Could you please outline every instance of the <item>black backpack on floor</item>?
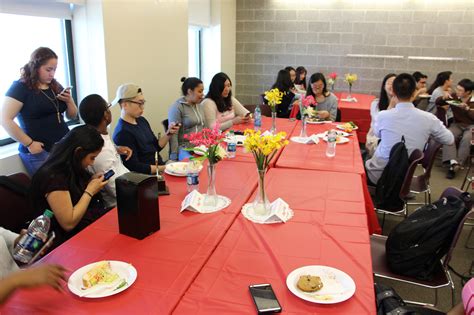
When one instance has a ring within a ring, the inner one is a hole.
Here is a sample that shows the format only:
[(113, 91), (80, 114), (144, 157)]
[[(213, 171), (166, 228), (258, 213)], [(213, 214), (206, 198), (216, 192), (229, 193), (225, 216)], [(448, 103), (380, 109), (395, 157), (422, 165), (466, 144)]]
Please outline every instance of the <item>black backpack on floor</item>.
[(403, 207), (404, 202), (400, 197), (400, 191), (404, 181), (409, 165), (409, 158), (407, 149), (405, 145), (405, 140), (402, 135), (401, 141), (395, 144), (391, 149), (388, 163), (384, 169), (380, 178), (377, 183), (375, 197), (375, 204), (376, 208), (385, 210), (400, 209)]
[(386, 242), (386, 255), (388, 265), (392, 272), (397, 274), (415, 277), (424, 280), (431, 280), (436, 265), (443, 256), (447, 254), (453, 239), (461, 221), (469, 210), (465, 207), (465, 202), (470, 202), (471, 196), (467, 193), (463, 193), (460, 197), (450, 196), (441, 199), (430, 205), (426, 205), (418, 209), (395, 227), (390, 233)]

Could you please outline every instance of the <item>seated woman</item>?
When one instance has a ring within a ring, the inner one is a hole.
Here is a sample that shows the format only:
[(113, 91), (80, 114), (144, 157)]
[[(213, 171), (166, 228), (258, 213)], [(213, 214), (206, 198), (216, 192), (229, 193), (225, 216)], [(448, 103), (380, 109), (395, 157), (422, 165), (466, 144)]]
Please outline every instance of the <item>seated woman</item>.
[(221, 72), (216, 74), (213, 78), (209, 87), (209, 91), (201, 104), (204, 110), (206, 127), (213, 128), (217, 122), (220, 124), (220, 129), (225, 130), (230, 128), (236, 124), (245, 123), (250, 120), (249, 111), (236, 99), (232, 95), (232, 83), (229, 77), (225, 73)]
[(301, 90), (306, 91), (307, 86), (306, 84), (306, 80), (307, 70), (302, 66), (300, 66), (296, 68), (296, 78), (294, 83), (297, 90)]
[(39, 214), (46, 209), (51, 209), (54, 214), (51, 223), (51, 230), (57, 234), (53, 246), (56, 247), (80, 231), (103, 215), (106, 211), (99, 193), (108, 182), (103, 180), (103, 174), (90, 175), (87, 171), (87, 167), (93, 164), (95, 158), (100, 152), (104, 144), (104, 140), (96, 129), (86, 125), (73, 128), (65, 137), (55, 144), (48, 158), (35, 174), (32, 179), (30, 193), (34, 208)]
[[(442, 159), (443, 163), (450, 166), (446, 178), (453, 179), (460, 165), (463, 165), (469, 157), (472, 137), (472, 128), (474, 128), (474, 100), (472, 96), (472, 92), (474, 88), (474, 83), (468, 78), (460, 80), (456, 87), (456, 92), (451, 95), (444, 95), (439, 97), (435, 102), (437, 106), (450, 106), (452, 110), (453, 114), (453, 121), (449, 128), (456, 139), (460, 139), (459, 145), (457, 150), (455, 144), (449, 145), (444, 145), (442, 150), (443, 154)], [(456, 101), (457, 105), (451, 106), (447, 103), (450, 101)]]
[[(289, 118), (291, 110), (294, 104), (295, 100), (294, 85), (291, 78), (289, 71), (283, 69), (278, 72), (276, 82), (272, 85), (271, 89), (279, 88), (277, 89), (284, 94), (282, 98), (281, 103), (276, 106), (277, 117), (282, 118)], [(267, 102), (264, 98), (265, 104)]]
[(321, 73), (315, 73), (310, 77), (306, 95), (307, 96), (312, 95), (317, 103), (316, 109), (318, 113), (319, 118), (326, 120), (336, 121), (338, 102), (336, 96), (332, 93), (327, 90), (327, 86), (325, 76)]
[(378, 114), (382, 111), (393, 108), (396, 104), (397, 100), (393, 93), (392, 85), (395, 78), (397, 74), (391, 73), (384, 77), (382, 84), (379, 98), (374, 99), (371, 104), (371, 108), (370, 112), (371, 116), (371, 121), (370, 128), (367, 134), (366, 147), (368, 154), (369, 159), (373, 155), (380, 139), (375, 136), (373, 131), (373, 127)]
[(172, 135), (170, 141), (170, 160), (181, 160), (191, 156), (189, 152), (184, 149), (190, 146), (190, 144), (188, 140), (184, 138), (184, 135), (194, 132), (198, 132), (202, 130), (205, 124), (204, 113), (202, 106), (199, 105), (203, 98), (204, 85), (200, 79), (194, 77), (184, 78), (181, 79), (182, 84), (181, 89), (183, 95), (170, 106), (168, 114), (168, 118), (169, 124), (175, 124), (180, 127), (178, 132)]
[(449, 106), (437, 106), (436, 101), (440, 96), (448, 97), (451, 93), (452, 75), (451, 71), (439, 72), (435, 80), (428, 90), (427, 93), (431, 95), (426, 111), (430, 112), (434, 114), (448, 127), (448, 120), (452, 118), (452, 112), (449, 108)]

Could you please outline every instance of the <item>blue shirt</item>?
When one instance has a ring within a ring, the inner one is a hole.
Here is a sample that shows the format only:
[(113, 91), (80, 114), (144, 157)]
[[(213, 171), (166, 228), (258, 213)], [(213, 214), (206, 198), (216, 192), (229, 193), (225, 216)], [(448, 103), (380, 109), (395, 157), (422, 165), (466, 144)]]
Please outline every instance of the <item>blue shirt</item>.
[[(155, 154), (163, 149), (158, 145), (158, 140), (154, 134), (147, 120), (143, 117), (136, 118), (136, 124), (131, 124), (120, 118), (114, 131), (113, 138), (116, 145), (122, 146), (126, 146), (133, 150), (133, 154), (127, 162), (126, 156), (121, 156), (123, 163), (129, 170), (146, 174), (151, 174), (151, 165), (155, 165)], [(160, 156), (158, 154), (158, 160), (160, 165), (164, 164)]]
[(442, 123), (435, 115), (418, 109), (411, 103), (398, 103), (395, 108), (383, 111), (379, 113), (374, 124), (374, 135), (381, 139), (372, 158), (366, 161), (367, 174), (369, 178), (373, 183), (377, 183), (389, 159), (391, 149), (397, 143), (401, 141), (403, 135), (409, 156), (415, 149), (423, 150), (425, 145), (431, 136), (439, 143), (448, 145), (454, 143), (454, 136)]
[[(21, 128), (32, 140), (44, 143), (44, 150), (49, 152), (54, 144), (60, 140), (65, 135), (69, 132), (67, 125), (64, 120), (63, 115), (67, 108), (66, 102), (58, 100), (54, 102), (47, 98), (43, 93), (48, 95), (49, 98), (56, 99), (54, 92), (50, 89), (39, 91), (28, 88), (25, 83), (19, 80), (14, 82), (6, 93), (6, 96), (10, 97), (24, 104), (17, 116)], [(25, 153), (29, 152), (27, 148), (20, 144), (19, 151)], [(58, 120), (56, 105), (60, 113), (60, 123)]]

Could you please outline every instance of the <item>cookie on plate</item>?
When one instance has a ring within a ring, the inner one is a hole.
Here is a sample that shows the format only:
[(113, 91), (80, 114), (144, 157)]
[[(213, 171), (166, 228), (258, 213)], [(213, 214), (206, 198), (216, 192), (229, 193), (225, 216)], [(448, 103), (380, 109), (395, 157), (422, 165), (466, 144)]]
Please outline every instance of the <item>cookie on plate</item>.
[(297, 283), (297, 287), (301, 290), (305, 292), (314, 292), (320, 290), (323, 286), (323, 284), (320, 277), (319, 276), (303, 275), (301, 275)]

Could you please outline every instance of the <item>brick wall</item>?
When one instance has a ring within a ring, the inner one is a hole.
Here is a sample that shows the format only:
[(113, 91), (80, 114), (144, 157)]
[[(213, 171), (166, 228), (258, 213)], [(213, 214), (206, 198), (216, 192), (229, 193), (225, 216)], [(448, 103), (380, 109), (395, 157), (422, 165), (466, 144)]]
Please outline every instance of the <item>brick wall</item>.
[[(429, 75), (429, 84), (439, 71), (453, 70), (455, 83), (462, 78), (474, 78), (474, 1), (462, 0), (388, 0), (384, 1), (352, 0), (237, 0), (236, 75), (235, 89), (237, 98), (244, 104), (253, 104), (259, 101), (258, 95), (271, 86), (275, 80), (278, 70), (290, 65), (296, 68), (301, 65), (307, 67), (309, 75), (319, 71), (324, 73), (337, 72), (339, 76), (335, 90), (348, 89), (342, 78), (345, 73), (352, 72), (358, 74), (359, 79), (352, 89), (356, 92), (377, 94), (383, 77), (390, 72), (413, 72), (418, 70)], [(463, 61), (443, 61), (409, 60), (407, 56), (451, 57), (467, 59)], [(403, 59), (349, 57), (347, 54), (401, 55)]]

